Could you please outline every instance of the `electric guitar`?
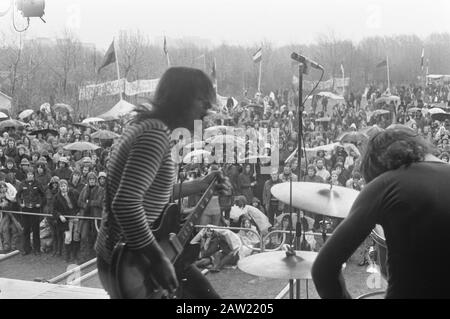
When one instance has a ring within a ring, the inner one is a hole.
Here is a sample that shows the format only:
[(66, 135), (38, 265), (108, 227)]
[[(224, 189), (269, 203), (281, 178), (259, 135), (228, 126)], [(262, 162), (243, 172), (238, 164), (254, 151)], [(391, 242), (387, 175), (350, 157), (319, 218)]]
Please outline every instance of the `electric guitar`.
[[(151, 260), (149, 270), (143, 270), (140, 264), (143, 257), (130, 250), (124, 241), (119, 241), (113, 250), (110, 276), (111, 280), (111, 297), (115, 299), (161, 299), (174, 297), (159, 287), (151, 274)], [(190, 239), (195, 226), (198, 223), (203, 212), (213, 195), (213, 191), (217, 176), (215, 176), (210, 184), (195, 207), (184, 211), (183, 215), (187, 215), (182, 227), (180, 224), (180, 210), (177, 204), (168, 204), (159, 218), (152, 227), (152, 232), (161, 247), (171, 262), (174, 266), (176, 270), (180, 270), (184, 265), (192, 263), (195, 260), (189, 261), (179, 258), (182, 254), (186, 245)]]

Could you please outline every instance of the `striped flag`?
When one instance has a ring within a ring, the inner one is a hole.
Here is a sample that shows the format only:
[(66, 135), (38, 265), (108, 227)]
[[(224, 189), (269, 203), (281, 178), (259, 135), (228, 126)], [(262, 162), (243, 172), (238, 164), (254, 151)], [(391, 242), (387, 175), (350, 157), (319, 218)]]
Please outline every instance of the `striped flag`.
[(424, 66), (424, 62), (425, 52), (423, 47), (421, 58), (421, 68), (423, 72)]
[(387, 65), (387, 60), (388, 59), (384, 60), (376, 65), (377, 68), (386, 67)]
[(100, 67), (98, 68), (97, 73), (100, 73), (101, 69), (107, 66), (112, 63), (116, 62), (116, 58), (114, 41), (113, 41), (110, 46), (105, 55), (103, 59), (103, 61)]
[(262, 58), (262, 48), (258, 49), (253, 55), (253, 61), (254, 63), (258, 63), (261, 62)]

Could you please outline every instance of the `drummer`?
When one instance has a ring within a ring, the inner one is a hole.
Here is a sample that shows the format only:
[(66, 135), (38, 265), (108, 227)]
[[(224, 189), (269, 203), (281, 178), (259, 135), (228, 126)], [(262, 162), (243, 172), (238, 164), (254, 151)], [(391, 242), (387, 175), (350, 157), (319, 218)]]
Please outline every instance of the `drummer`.
[(400, 125), (378, 133), (370, 139), (366, 152), (363, 156), (361, 170), (367, 184), (362, 190), (354, 203), (348, 216), (339, 226), (321, 250), (313, 266), (312, 276), (318, 292), (322, 298), (351, 298), (341, 274), (342, 266), (370, 233), (376, 224), (382, 225), (386, 237), (388, 280), (387, 298), (450, 298), (450, 251), (447, 246), (450, 241), (450, 214), (448, 208), (450, 204), (450, 166), (432, 155), (434, 151), (432, 146), (412, 130)]

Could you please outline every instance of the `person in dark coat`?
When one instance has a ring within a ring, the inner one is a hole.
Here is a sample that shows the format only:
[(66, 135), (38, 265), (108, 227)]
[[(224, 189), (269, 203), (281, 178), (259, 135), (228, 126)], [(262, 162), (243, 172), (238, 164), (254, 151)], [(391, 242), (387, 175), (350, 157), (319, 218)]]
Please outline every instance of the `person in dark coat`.
[(59, 180), (59, 190), (56, 195), (54, 201), (53, 217), (56, 221), (56, 236), (58, 255), (61, 255), (62, 247), (64, 242), (66, 257), (66, 262), (73, 260), (77, 263), (79, 263), (78, 258), (78, 254), (80, 249), (79, 226), (79, 221), (75, 219), (69, 219), (65, 216), (75, 216), (78, 214), (79, 210), (77, 203), (77, 198), (78, 196), (74, 190), (69, 188), (68, 182), (65, 180)]
[(251, 165), (247, 164), (244, 168), (244, 171), (240, 174), (238, 178), (238, 182), (239, 194), (244, 196), (247, 200), (247, 202), (251, 203), (253, 199), (254, 195), (253, 194), (253, 188), (256, 184), (256, 183), (253, 176), (252, 175)]

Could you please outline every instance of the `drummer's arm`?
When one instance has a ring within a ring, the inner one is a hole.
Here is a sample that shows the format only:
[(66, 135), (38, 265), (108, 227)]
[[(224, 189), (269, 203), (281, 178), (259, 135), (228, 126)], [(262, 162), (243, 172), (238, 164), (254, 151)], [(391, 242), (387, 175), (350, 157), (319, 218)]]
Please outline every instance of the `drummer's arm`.
[(345, 263), (371, 232), (378, 220), (378, 213), (380, 208), (376, 199), (375, 191), (380, 192), (379, 188), (374, 185), (370, 185), (360, 193), (353, 206), (349, 215), (338, 227), (326, 243), (321, 249), (314, 263), (312, 270), (312, 276), (317, 290), (321, 298), (351, 298), (346, 288), (344, 279), (341, 272), (343, 263)]

